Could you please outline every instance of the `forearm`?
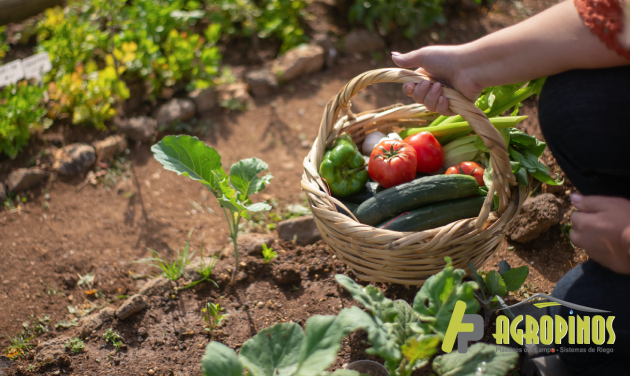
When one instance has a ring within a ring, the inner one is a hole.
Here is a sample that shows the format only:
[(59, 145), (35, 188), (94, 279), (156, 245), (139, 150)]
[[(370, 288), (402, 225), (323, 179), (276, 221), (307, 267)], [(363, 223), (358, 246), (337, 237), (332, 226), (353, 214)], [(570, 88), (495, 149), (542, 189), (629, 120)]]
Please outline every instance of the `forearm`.
[(525, 81), (574, 69), (601, 68), (630, 64), (630, 62), (605, 46), (584, 24), (575, 7), (572, 0), (566, 1), (514, 26), (504, 29), (462, 46), (460, 50), (459, 62), (461, 71), (482, 87), (493, 86)]

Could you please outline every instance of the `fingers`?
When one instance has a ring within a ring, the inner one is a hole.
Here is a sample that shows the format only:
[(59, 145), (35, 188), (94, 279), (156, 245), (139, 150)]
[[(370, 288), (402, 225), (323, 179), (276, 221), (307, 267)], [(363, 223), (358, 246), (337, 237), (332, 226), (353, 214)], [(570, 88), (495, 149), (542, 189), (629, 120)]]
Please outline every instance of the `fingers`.
[(402, 54), (398, 52), (392, 52), (392, 61), (400, 67), (405, 68), (422, 67), (425, 54), (425, 50), (424, 52), (423, 49), (417, 49), (419, 50), (412, 51), (406, 54)]
[(579, 194), (571, 194), (570, 197), (574, 206), (580, 211), (587, 213), (592, 213), (604, 211), (614, 206), (618, 205), (618, 198), (613, 197), (599, 196), (583, 196)]

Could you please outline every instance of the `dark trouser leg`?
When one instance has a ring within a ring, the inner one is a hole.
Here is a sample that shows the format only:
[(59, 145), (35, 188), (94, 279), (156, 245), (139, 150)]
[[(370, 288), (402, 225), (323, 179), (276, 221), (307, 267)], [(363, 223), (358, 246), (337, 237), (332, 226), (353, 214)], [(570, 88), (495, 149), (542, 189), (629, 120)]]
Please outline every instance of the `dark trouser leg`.
[[(610, 69), (570, 71), (548, 78), (540, 97), (539, 114), (541, 128), (550, 149), (566, 175), (580, 192), (587, 195), (604, 195), (630, 198), (630, 66)], [(614, 345), (602, 345), (614, 349), (613, 354), (595, 353), (559, 353), (565, 363), (575, 375), (630, 375), (630, 276), (617, 274), (590, 260), (572, 270), (559, 281), (552, 295), (563, 300), (589, 307), (611, 311), (610, 315), (616, 316), (613, 325), (617, 338)], [(550, 307), (550, 315), (570, 316), (570, 310), (565, 306)], [(568, 345), (566, 336), (563, 344), (556, 347), (576, 347), (579, 345)], [(574, 315), (584, 315), (584, 312), (575, 311)]]
[[(607, 348), (613, 348), (613, 352), (609, 354), (603, 353), (567, 353), (559, 352), (561, 357), (569, 369), (576, 375), (625, 375), (630, 374), (630, 275), (617, 274), (593, 261), (589, 260), (573, 269), (562, 278), (554, 289), (552, 296), (573, 303), (610, 312), (602, 315), (605, 319), (608, 315), (615, 316), (613, 327), (616, 337), (615, 343), (610, 345), (606, 342), (600, 347)], [(569, 308), (562, 306), (554, 306), (549, 309), (551, 317), (559, 315), (565, 318), (571, 316)], [(564, 339), (562, 345), (556, 345), (556, 348), (597, 347), (593, 344), (591, 332), (591, 345), (568, 345), (568, 334)], [(573, 316), (595, 316), (596, 314), (573, 310)]]
[(541, 128), (549, 147), (558, 163), (569, 179), (582, 194), (589, 195), (603, 195), (630, 198), (630, 66), (617, 68), (593, 70), (576, 70), (549, 77), (544, 86), (539, 101), (539, 117)]

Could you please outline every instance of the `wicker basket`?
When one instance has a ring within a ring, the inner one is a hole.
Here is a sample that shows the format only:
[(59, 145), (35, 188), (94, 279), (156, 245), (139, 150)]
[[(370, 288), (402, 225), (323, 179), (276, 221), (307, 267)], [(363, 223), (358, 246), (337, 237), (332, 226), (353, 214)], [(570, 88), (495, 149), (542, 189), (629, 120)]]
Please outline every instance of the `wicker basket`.
[[(326, 106), (318, 137), (304, 161), (304, 173), (302, 177), (301, 186), (307, 193), (314, 218), (322, 237), (332, 250), (354, 273), (361, 280), (373, 282), (388, 282), (409, 285), (422, 285), (427, 278), (443, 269), (445, 265), (444, 257), (449, 256), (455, 267), (464, 268), (470, 260), (478, 268), (491, 256), (504, 239), (506, 229), (518, 213), (527, 195), (527, 188), (517, 185), (509, 161), (506, 146), (500, 134), (492, 125), (482, 111), (460, 93), (447, 87), (443, 88), (444, 96), (449, 99), (451, 110), (463, 117), (488, 148), (493, 169), (493, 182), (486, 200), (478, 217), (457, 221), (441, 227), (419, 232), (398, 232), (365, 225), (337, 211), (335, 204), (345, 208), (341, 202), (328, 194), (326, 183), (320, 177), (318, 171), (325, 149), (342, 133), (349, 133), (358, 144), (362, 141), (367, 131), (379, 130), (385, 133), (397, 128), (418, 127), (430, 113), (422, 105), (397, 105), (357, 114), (350, 112), (350, 101), (359, 91), (372, 84), (389, 82), (402, 83), (410, 82), (419, 83), (430, 78), (417, 72), (401, 69), (380, 69), (364, 73), (351, 80)], [(491, 213), (492, 197), (496, 190), (500, 202), (498, 211)]]

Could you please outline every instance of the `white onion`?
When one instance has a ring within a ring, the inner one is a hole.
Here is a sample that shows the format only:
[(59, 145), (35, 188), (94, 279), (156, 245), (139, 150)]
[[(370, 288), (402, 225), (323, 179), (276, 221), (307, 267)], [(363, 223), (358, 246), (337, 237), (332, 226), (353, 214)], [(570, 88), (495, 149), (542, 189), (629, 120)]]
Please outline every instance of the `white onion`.
[(371, 155), (372, 152), (374, 148), (382, 138), (386, 137), (384, 133), (377, 131), (375, 131), (370, 133), (366, 136), (362, 146), (362, 151), (364, 155)]

